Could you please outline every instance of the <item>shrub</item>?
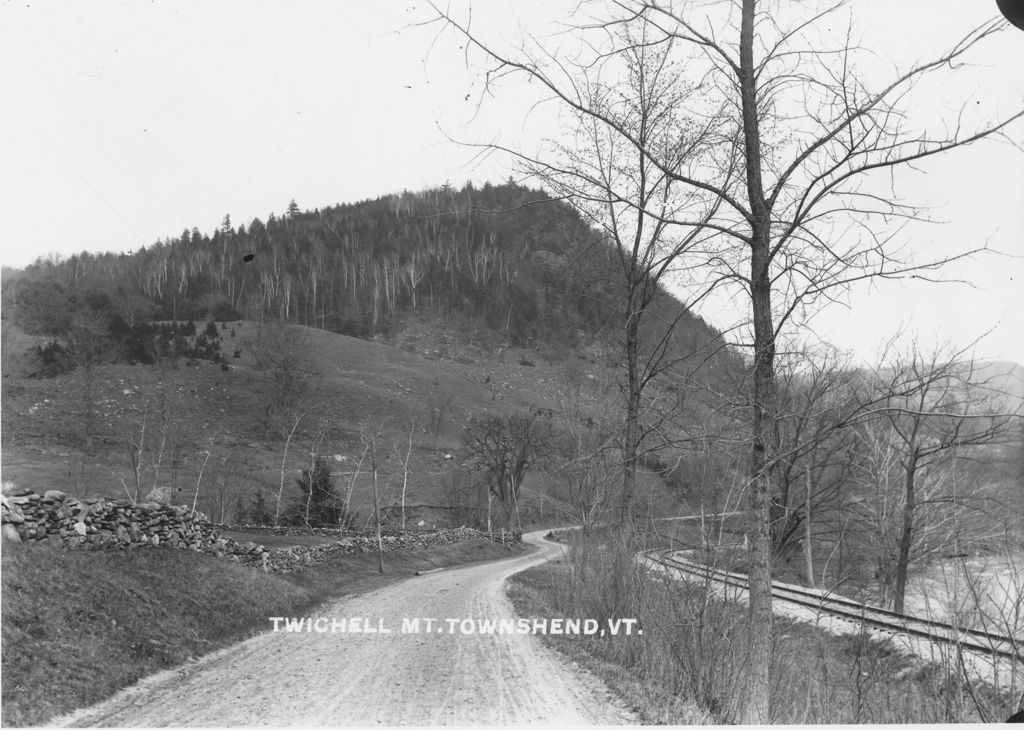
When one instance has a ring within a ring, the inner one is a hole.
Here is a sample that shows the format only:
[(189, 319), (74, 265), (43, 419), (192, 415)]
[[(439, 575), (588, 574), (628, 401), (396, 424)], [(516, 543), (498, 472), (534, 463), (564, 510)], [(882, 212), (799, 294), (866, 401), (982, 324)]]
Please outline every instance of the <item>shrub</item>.
[(230, 301), (226, 300), (219, 300), (211, 306), (209, 311), (211, 319), (224, 322), (229, 321), (234, 321), (242, 319), (242, 315), (233, 307)]
[(50, 378), (71, 372), (74, 368), (74, 364), (67, 350), (55, 341), (36, 346), (29, 351), (30, 361), (29, 377), (36, 378)]
[(263, 490), (259, 489), (253, 499), (248, 512), (248, 517), (252, 524), (261, 525), (269, 525), (273, 523), (273, 514), (269, 507), (264, 496)]

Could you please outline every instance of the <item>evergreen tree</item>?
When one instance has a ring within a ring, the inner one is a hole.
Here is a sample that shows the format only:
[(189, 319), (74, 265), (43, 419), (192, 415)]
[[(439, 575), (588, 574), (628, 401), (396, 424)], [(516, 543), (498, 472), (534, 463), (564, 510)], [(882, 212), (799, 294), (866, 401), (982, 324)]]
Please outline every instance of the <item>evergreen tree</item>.
[(296, 480), (300, 493), (300, 498), (294, 507), (298, 522), (307, 525), (338, 525), (342, 514), (340, 501), (335, 493), (328, 459), (323, 456), (316, 456), (312, 469), (304, 469), (300, 478)]
[(252, 501), (249, 511), (249, 518), (252, 524), (261, 525), (267, 525), (272, 523), (272, 515), (261, 488), (256, 494)]

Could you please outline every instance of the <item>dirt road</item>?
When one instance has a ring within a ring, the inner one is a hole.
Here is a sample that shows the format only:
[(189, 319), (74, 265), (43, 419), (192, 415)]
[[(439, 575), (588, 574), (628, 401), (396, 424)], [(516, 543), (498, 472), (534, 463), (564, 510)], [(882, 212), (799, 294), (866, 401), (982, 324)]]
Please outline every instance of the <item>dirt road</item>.
[[(420, 576), (359, 596), (345, 598), (324, 607), (300, 632), (287, 632), (284, 625), (176, 670), (160, 673), (102, 703), (57, 721), (64, 726), (388, 725), (632, 724), (637, 718), (615, 701), (601, 681), (574, 668), (533, 635), (463, 634), (461, 619), (511, 619), (515, 615), (503, 591), (505, 577), (559, 555), (562, 548), (532, 533), (523, 538), (538, 549), (521, 557)], [(402, 620), (420, 618), (418, 634), (409, 625)], [(427, 618), (435, 619), (432, 633), (425, 632)]]

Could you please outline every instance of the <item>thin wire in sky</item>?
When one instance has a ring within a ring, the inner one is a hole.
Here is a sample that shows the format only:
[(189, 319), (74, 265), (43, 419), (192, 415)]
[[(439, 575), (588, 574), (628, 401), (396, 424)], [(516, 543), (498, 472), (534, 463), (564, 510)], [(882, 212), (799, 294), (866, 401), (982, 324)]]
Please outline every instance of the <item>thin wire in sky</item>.
[(162, 212), (136, 182), (132, 176), (124, 169), (117, 159), (109, 150), (75, 110), (67, 103), (63, 97), (50, 89), (51, 93), (65, 110), (70, 114), (89, 135), (97, 146), (102, 150), (118, 170), (163, 222), (169, 232), (173, 230), (173, 226)]
[(146, 246), (146, 241), (143, 237), (107, 200), (67, 159), (64, 155), (40, 135), (40, 139), (79, 179), (122, 223), (128, 229), (137, 237), (142, 245)]

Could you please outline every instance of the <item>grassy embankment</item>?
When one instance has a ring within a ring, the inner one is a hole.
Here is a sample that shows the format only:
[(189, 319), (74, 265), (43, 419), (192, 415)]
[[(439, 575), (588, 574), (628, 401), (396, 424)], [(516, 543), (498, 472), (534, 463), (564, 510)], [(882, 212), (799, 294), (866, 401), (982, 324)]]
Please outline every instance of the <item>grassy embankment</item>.
[[(512, 576), (509, 594), (519, 614), (528, 617), (569, 617), (598, 619), (637, 618), (644, 634), (609, 636), (547, 636), (542, 639), (600, 677), (637, 711), (646, 724), (730, 723), (736, 721), (743, 691), (746, 605), (718, 600), (706, 587), (644, 574), (631, 557), (617, 557), (614, 551), (593, 541), (563, 562), (549, 563)], [(810, 624), (776, 617), (771, 692), (773, 724), (969, 722), (1003, 720), (1013, 712), (1013, 700), (983, 685), (966, 683), (956, 673), (899, 653), (890, 642), (870, 640), (862, 635), (835, 636)], [(612, 570), (617, 561), (622, 570)]]
[(414, 571), (509, 556), (511, 549), (485, 541), (470, 541), (407, 553), (385, 554), (385, 574), (378, 573), (376, 554), (354, 555), (333, 559), (291, 575), (267, 574), (198, 552), (148, 547), (127, 551), (71, 552), (38, 544), (4, 545), (2, 553), (2, 723), (9, 726), (39, 725), (77, 708), (93, 704), (153, 672), (169, 668), (269, 628), (268, 615), (300, 616), (327, 599), (369, 591), (410, 576)]

